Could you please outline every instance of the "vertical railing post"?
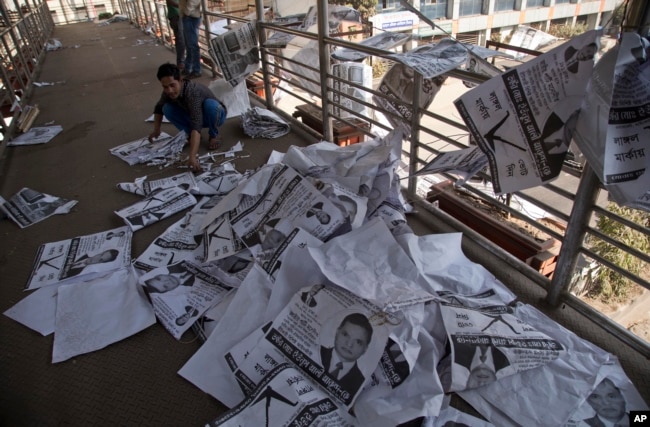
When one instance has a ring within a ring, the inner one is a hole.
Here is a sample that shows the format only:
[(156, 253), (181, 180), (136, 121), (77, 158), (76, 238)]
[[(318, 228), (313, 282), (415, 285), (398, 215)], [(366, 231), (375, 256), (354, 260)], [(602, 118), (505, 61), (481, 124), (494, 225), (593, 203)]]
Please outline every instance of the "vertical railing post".
[(39, 56), (43, 49), (46, 41), (49, 35), (45, 21), (45, 13), (48, 12), (47, 2), (43, 1), (39, 4), (34, 0), (32, 0), (33, 7), (34, 13), (34, 19), (33, 26), (34, 24), (37, 40), (39, 41), (38, 46), (38, 50)]
[[(158, 28), (160, 32), (160, 42), (164, 47), (166, 44), (166, 40), (165, 36), (166, 36), (164, 29), (163, 22), (163, 18), (165, 21), (167, 20), (166, 7), (165, 3), (159, 3), (155, 0), (153, 0), (154, 10), (155, 10), (156, 18), (158, 24)], [(161, 17), (161, 8), (163, 11), (163, 17)], [(157, 39), (158, 37), (157, 32), (155, 35)]]
[(410, 127), (411, 125), (409, 159), (409, 168), (408, 193), (412, 195), (416, 195), (416, 185), (417, 179), (414, 175), (417, 169), (418, 149), (417, 143), (419, 139), (420, 129), (420, 112), (421, 94), (423, 82), (423, 75), (414, 70), (414, 85), (412, 99), (412, 113)]
[(334, 140), (333, 136), (332, 119), (330, 113), (330, 104), (328, 95), (330, 59), (329, 50), (325, 42), (325, 37), (329, 36), (328, 13), (328, 5), (326, 0), (317, 0), (318, 16), (318, 39), (319, 67), (321, 83), (321, 94), (323, 129), (323, 136), (325, 140), (333, 142)]
[[(7, 70), (7, 66), (0, 67), (0, 80), (6, 89), (6, 96), (12, 104), (15, 102), (16, 98), (12, 85), (11, 77)], [(0, 55), (6, 56), (11, 63), (12, 59), (9, 53), (11, 50), (8, 42), (7, 41), (7, 36), (10, 31), (0, 37), (2, 46), (4, 50), (0, 49)], [(4, 138), (7, 138), (9, 131), (9, 126), (2, 115), (0, 115), (0, 124)], [(10, 21), (6, 22), (10, 25)], [(8, 14), (5, 15), (8, 19)]]
[[(202, 4), (201, 6), (203, 11), (202, 16), (205, 31), (206, 49), (206, 53), (210, 60), (212, 76), (216, 77), (217, 74), (215, 61), (211, 57), (209, 53), (211, 36), (210, 29), (210, 24), (207, 13), (208, 11), (207, 2), (206, 0), (202, 0)], [(201, 59), (201, 53), (200, 42), (199, 44), (199, 55)]]
[(135, 10), (135, 16), (134, 23), (136, 27), (137, 28), (141, 28), (141, 24), (140, 19), (141, 19), (140, 6), (140, 0), (132, 0), (132, 3)]
[(126, 6), (123, 0), (117, 0), (117, 9), (114, 9), (114, 12), (119, 12), (119, 14), (127, 16), (130, 21), (131, 19), (131, 14), (128, 8), (129, 7), (124, 7)]
[(0, 15), (3, 19), (7, 26), (8, 27), (12, 26), (11, 25), (11, 20), (4, 3), (4, 0), (0, 0)]
[[(111, 0), (113, 11), (113, 13), (118, 12), (120, 14), (128, 16), (128, 12), (123, 8), (123, 5), (121, 0)], [(117, 1), (117, 3), (114, 2)]]
[(598, 177), (587, 163), (583, 170), (560, 251), (557, 263), (546, 299), (547, 303), (555, 307), (559, 305), (562, 294), (568, 291), (574, 272), (585, 236), (589, 221), (600, 190), (600, 183)]
[(266, 41), (266, 34), (264, 29), (262, 28), (261, 23), (265, 22), (264, 5), (263, 0), (256, 0), (255, 4), (256, 8), (257, 22), (257, 31), (260, 48), (262, 66), (262, 70), (266, 107), (269, 109), (273, 109), (274, 105), (273, 94), (270, 72), (269, 57), (266, 51), (263, 47)]
[(129, 11), (130, 19), (131, 23), (137, 28), (138, 28), (138, 19), (139, 19), (137, 6), (135, 0), (124, 0), (126, 6)]
[[(29, 38), (24, 35), (22, 29), (26, 26), (24, 21), (25, 17), (17, 0), (14, 0), (14, 4), (18, 12), (19, 18), (15, 25), (9, 33), (11, 35), (16, 53), (14, 57), (18, 60), (19, 64), (12, 60), (13, 68), (16, 78), (16, 82), (20, 85), (20, 89), (24, 91), (27, 83), (23, 78), (23, 74), (29, 77), (28, 63), (29, 59), (25, 57), (25, 53), (23, 47), (27, 45), (24, 41)], [(20, 33), (20, 39), (16, 36)]]
[(142, 17), (143, 15), (145, 21), (144, 24), (144, 29), (146, 29), (150, 21), (149, 14), (150, 16), (150, 9), (148, 12), (147, 7), (146, 0), (140, 0), (139, 3), (140, 8), (141, 6), (142, 12)]
[(66, 10), (64, 4), (63, 5), (64, 0), (59, 0), (60, 9), (63, 16), (63, 21), (64, 19), (65, 24), (69, 24), (69, 22)]

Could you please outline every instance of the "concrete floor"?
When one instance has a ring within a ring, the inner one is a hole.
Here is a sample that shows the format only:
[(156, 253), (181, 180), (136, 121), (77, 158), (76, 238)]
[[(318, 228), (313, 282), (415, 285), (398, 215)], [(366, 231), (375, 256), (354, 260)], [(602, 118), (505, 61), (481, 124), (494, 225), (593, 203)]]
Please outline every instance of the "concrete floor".
[[(116, 189), (114, 184), (146, 175), (153, 179), (178, 173), (172, 169), (160, 170), (142, 165), (130, 166), (109, 153), (110, 148), (148, 135), (153, 125), (143, 122), (151, 113), (161, 90), (154, 73), (161, 63), (175, 61), (174, 53), (165, 47), (152, 44), (149, 36), (125, 22), (103, 26), (87, 23), (56, 27), (53, 36), (62, 42), (65, 49), (47, 53), (38, 81), (66, 83), (36, 88), (30, 103), (40, 108), (35, 127), (51, 121), (65, 129), (48, 144), (22, 147), (0, 147), (0, 194), (7, 199), (24, 187), (79, 201), (70, 214), (53, 217), (24, 229), (7, 220), (0, 221), (0, 310), (4, 312), (27, 295), (23, 290), (30, 273), (36, 251), (41, 244), (115, 228), (124, 224), (113, 212), (136, 201), (139, 197)], [(0, 426), (117, 426), (146, 425), (177, 426), (205, 424), (227, 408), (176, 374), (200, 345), (189, 332), (180, 343), (158, 325), (104, 349), (53, 365), (51, 359), (53, 336), (44, 337), (5, 316), (0, 317)], [(545, 296), (542, 289), (521, 278), (516, 270), (487, 259), (485, 250), (464, 241), (464, 250), (469, 258), (481, 263), (515, 291), (523, 302), (533, 304), (564, 326), (618, 356), (626, 372), (646, 399), (650, 399), (650, 371), (647, 359), (626, 347), (613, 336), (604, 334), (598, 325), (565, 306), (557, 310), (546, 309), (540, 301)], [(241, 140), (251, 157), (236, 160), (235, 167), (242, 172), (264, 163), (272, 150), (285, 151), (292, 145), (305, 145), (317, 141), (296, 127), (285, 137), (273, 140), (253, 140), (243, 133), (239, 119), (229, 119), (223, 129), (225, 149)], [(134, 234), (132, 254), (138, 255), (167, 227), (184, 214), (180, 213)], [(430, 215), (411, 216), (410, 223), (417, 234), (455, 231), (443, 225)], [(164, 125), (169, 133), (176, 133), (170, 125)], [(203, 82), (209, 83), (208, 73), (204, 73)]]
[[(147, 174), (151, 179), (180, 173), (175, 169), (160, 170), (142, 165), (131, 166), (109, 153), (110, 148), (149, 135), (152, 125), (143, 121), (150, 116), (161, 91), (155, 73), (159, 65), (175, 59), (174, 53), (162, 45), (138, 44), (138, 39), (152, 42), (151, 38), (124, 21), (106, 26), (86, 23), (55, 27), (53, 36), (62, 42), (64, 49), (47, 53), (38, 81), (66, 83), (36, 88), (30, 104), (39, 106), (40, 112), (33, 126), (41, 126), (48, 122), (60, 125), (65, 129), (48, 144), (5, 148), (0, 159), (0, 194), (7, 200), (24, 186), (79, 202), (70, 214), (53, 217), (24, 229), (7, 219), (0, 221), (0, 311), (4, 312), (28, 294), (23, 292), (38, 247), (42, 244), (106, 230), (123, 225), (122, 220), (112, 212), (135, 202), (140, 197), (115, 189), (116, 182), (128, 182)], [(0, 316), (0, 425), (5, 426), (109, 426), (154, 425), (165, 426), (204, 425), (226, 408), (175, 373), (201, 345), (188, 332), (189, 342), (178, 342), (158, 324), (128, 339), (102, 350), (55, 365), (51, 364), (52, 336), (44, 337), (5, 316)], [(225, 149), (241, 141), (251, 157), (234, 162), (239, 171), (254, 168), (265, 162), (272, 149), (286, 151), (290, 145), (304, 145), (315, 140), (297, 131), (277, 140), (253, 140), (244, 134), (239, 118), (229, 119), (222, 131)], [(140, 254), (153, 239), (185, 213), (180, 213), (134, 234), (132, 254)], [(162, 130), (175, 135), (174, 126), (166, 124)], [(199, 80), (209, 84), (209, 72)]]

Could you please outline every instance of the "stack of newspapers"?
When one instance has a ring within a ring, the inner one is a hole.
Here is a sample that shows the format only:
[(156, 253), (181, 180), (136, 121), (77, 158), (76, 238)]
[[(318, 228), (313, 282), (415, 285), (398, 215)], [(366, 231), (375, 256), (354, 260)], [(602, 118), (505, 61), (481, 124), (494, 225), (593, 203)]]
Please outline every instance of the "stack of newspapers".
[(242, 114), (242, 119), (244, 132), (251, 137), (272, 138), (277, 138), (287, 134), (289, 132), (290, 128), (289, 124), (277, 115), (269, 110), (257, 107), (249, 109)]

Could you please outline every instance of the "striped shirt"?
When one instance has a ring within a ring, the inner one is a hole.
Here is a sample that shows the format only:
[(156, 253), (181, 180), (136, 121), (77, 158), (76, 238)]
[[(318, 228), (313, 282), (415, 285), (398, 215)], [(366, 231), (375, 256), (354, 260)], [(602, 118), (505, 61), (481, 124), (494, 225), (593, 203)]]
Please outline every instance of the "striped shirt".
[(173, 103), (187, 111), (189, 115), (191, 124), (191, 130), (201, 131), (203, 127), (203, 102), (207, 99), (214, 99), (218, 101), (227, 112), (225, 104), (217, 98), (209, 88), (200, 83), (187, 80), (182, 80), (182, 88), (177, 99), (172, 99), (163, 92), (159, 100), (156, 104), (154, 110), (154, 114), (163, 114), (163, 105), (166, 103)]

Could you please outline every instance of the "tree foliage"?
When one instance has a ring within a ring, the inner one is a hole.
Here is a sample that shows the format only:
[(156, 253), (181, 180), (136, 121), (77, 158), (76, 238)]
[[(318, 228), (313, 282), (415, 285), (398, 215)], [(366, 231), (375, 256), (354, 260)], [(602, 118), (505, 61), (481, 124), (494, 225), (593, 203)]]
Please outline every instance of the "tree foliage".
[(556, 37), (564, 39), (570, 39), (583, 33), (587, 31), (587, 25), (582, 23), (577, 23), (574, 25), (551, 25), (549, 29), (548, 33)]
[[(627, 246), (646, 254), (650, 252), (650, 237), (625, 225), (620, 222), (605, 215), (600, 215), (597, 221), (597, 227), (602, 233)], [(612, 300), (625, 298), (634, 284), (631, 280), (602, 265), (596, 274), (594, 287), (590, 292), (590, 296), (597, 297), (606, 302)], [(647, 275), (648, 265), (635, 256), (604, 241), (592, 235), (588, 240), (591, 250), (603, 258), (636, 275)], [(639, 210), (622, 207), (615, 203), (609, 203), (608, 210), (646, 228), (650, 226), (650, 214)]]
[(376, 10), (375, 9), (378, 3), (378, 0), (329, 0), (329, 3), (339, 5), (352, 7), (353, 8), (361, 13), (363, 21), (367, 22), (368, 18), (376, 14)]

